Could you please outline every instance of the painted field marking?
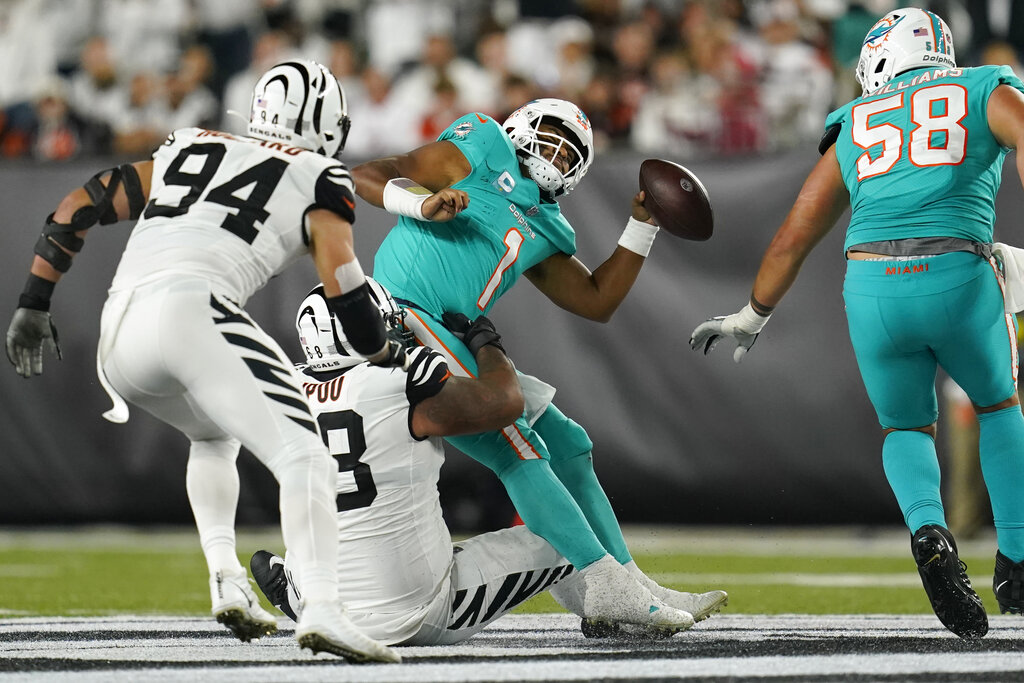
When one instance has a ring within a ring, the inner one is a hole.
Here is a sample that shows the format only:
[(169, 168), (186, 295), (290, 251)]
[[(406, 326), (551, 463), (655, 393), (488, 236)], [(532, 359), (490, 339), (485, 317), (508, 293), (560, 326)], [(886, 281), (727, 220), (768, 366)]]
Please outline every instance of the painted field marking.
[(912, 572), (904, 573), (831, 573), (827, 574), (813, 573), (704, 573), (669, 572), (651, 573), (651, 578), (664, 585), (712, 585), (716, 586), (741, 585), (785, 585), (831, 587), (870, 587), (921, 588), (921, 581), (918, 575)]

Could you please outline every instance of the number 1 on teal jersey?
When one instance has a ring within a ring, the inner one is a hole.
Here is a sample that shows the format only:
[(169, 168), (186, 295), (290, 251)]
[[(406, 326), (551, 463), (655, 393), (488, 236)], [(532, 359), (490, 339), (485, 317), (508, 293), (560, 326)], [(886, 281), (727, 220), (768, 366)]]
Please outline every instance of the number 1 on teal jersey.
[(515, 228), (511, 228), (504, 237), (505, 251), (477, 301), (477, 306), (482, 312), (486, 309), (500, 283), (502, 275), (517, 260), (520, 249), (524, 241), (523, 235)]

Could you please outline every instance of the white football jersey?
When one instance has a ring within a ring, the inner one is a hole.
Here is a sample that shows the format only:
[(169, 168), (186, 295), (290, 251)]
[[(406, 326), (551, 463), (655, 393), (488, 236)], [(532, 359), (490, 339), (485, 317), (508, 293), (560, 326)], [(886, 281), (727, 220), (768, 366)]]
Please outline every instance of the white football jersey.
[(212, 291), (225, 295), (241, 305), (268, 281), (308, 251), (309, 238), (304, 219), (313, 208), (330, 209), (351, 223), (354, 219), (354, 185), (346, 167), (335, 159), (283, 144), (196, 128), (176, 129), (153, 155), (153, 177), (148, 202), (129, 239), (110, 291), (127, 289), (169, 276), (196, 275), (210, 282)]
[(446, 591), (452, 559), (451, 538), (442, 516), (437, 485), (444, 454), (441, 438), (417, 439), (411, 432), (411, 406), (440, 392), (450, 375), (445, 358), (427, 347), (411, 350), (409, 372), (363, 364), (338, 372), (319, 374), (334, 377), (322, 382), (307, 370), (302, 376), (309, 405), (331, 454), (338, 460), (339, 593), (354, 623), (368, 634), (387, 634), (390, 642), (398, 642), (414, 634), (420, 627), (427, 611), (442, 590)]

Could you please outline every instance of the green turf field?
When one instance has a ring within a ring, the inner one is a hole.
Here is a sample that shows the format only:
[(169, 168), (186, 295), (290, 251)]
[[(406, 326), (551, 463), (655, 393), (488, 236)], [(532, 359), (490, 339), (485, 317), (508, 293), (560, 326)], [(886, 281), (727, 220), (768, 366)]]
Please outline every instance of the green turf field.
[[(879, 535), (850, 531), (763, 531), (706, 529), (695, 532), (636, 530), (626, 533), (638, 564), (662, 584), (694, 591), (721, 588), (730, 592), (729, 613), (786, 614), (930, 613), (930, 608), (909, 553), (909, 538), (891, 530)], [(209, 612), (207, 573), (194, 530), (104, 529), (45, 531), (0, 530), (0, 616), (74, 616), (124, 614), (205, 615)], [(999, 614), (990, 588), (995, 544), (989, 541), (961, 545), (961, 555), (990, 614)], [(280, 553), (280, 541), (273, 530), (239, 533), (238, 548), (244, 565), (253, 551), (263, 547)], [(561, 611), (546, 593), (517, 607), (518, 612)]]

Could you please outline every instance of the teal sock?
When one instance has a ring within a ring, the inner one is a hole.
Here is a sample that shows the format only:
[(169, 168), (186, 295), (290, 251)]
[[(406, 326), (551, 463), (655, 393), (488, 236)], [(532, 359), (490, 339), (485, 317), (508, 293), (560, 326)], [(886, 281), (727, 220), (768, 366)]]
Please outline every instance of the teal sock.
[(498, 474), (519, 514), (528, 529), (546, 540), (576, 568), (581, 569), (591, 564), (608, 553), (593, 531), (580, 508), (552, 470), (547, 460), (530, 459), (516, 461)]
[(919, 431), (897, 430), (888, 434), (883, 442), (882, 457), (884, 472), (901, 510), (906, 524), (912, 534), (925, 524), (935, 524), (946, 527), (940, 491), (940, 471), (934, 441), (930, 435)]
[(594, 470), (591, 451), (566, 459), (559, 459), (552, 453), (551, 467), (555, 474), (576, 501), (603, 547), (621, 564), (625, 564), (632, 560), (618, 522), (609, 500), (598, 480)]
[(990, 497), (999, 550), (1014, 563), (1024, 560), (1024, 416), (1019, 405), (978, 415), (980, 433), (979, 440), (979, 450), (982, 472)]

